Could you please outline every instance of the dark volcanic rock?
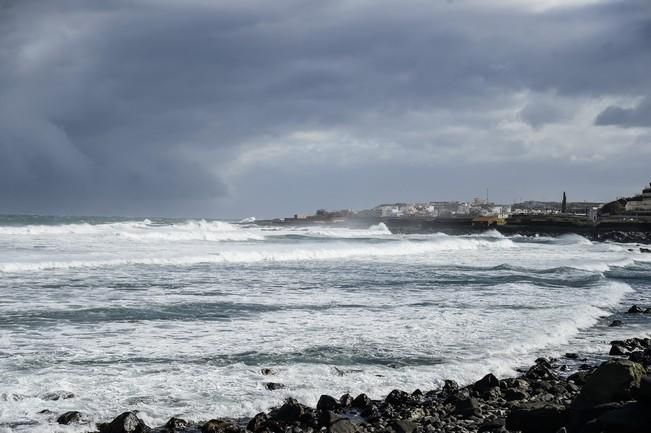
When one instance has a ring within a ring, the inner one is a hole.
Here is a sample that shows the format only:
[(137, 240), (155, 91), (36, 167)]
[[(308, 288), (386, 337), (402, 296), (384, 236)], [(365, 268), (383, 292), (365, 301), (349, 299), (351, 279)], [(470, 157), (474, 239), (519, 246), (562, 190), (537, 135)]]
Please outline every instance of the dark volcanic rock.
[(444, 385), (441, 391), (449, 395), (449, 394), (453, 394), (459, 391), (459, 387), (458, 383), (452, 380), (444, 380)]
[(622, 407), (605, 413), (597, 418), (596, 425), (606, 432), (629, 433), (634, 433), (647, 432), (651, 430), (651, 412), (647, 406), (637, 402), (627, 402)]
[(507, 389), (504, 393), (504, 398), (508, 401), (515, 401), (527, 399), (529, 397), (528, 393), (522, 390), (516, 389), (510, 388), (512, 389)]
[(512, 408), (506, 420), (506, 427), (508, 430), (519, 431), (526, 433), (546, 433), (555, 432), (566, 425), (568, 420), (567, 411), (565, 407), (561, 405), (542, 402), (529, 402)]
[(248, 423), (246, 427), (247, 430), (256, 433), (260, 432), (266, 429), (268, 418), (267, 413), (261, 412), (254, 416)]
[(76, 411), (70, 411), (60, 415), (57, 419), (57, 423), (60, 424), (66, 425), (74, 423), (78, 423), (82, 422), (83, 418), (83, 416), (80, 412)]
[(352, 402), (352, 406), (356, 408), (366, 408), (370, 406), (372, 402), (370, 398), (365, 394), (362, 393), (357, 396)]
[(317, 404), (317, 409), (320, 410), (335, 410), (339, 408), (339, 403), (334, 397), (327, 395), (321, 395), (321, 396)]
[(474, 390), (480, 393), (483, 393), (487, 391), (492, 388), (500, 386), (500, 382), (494, 375), (489, 373), (473, 385), (473, 390)]
[(462, 399), (459, 399), (455, 404), (454, 412), (462, 417), (479, 416), (481, 415), (481, 411), (477, 400), (473, 398), (466, 398)]
[(340, 405), (345, 408), (351, 407), (353, 403), (353, 398), (349, 393), (342, 395), (339, 400)]
[(629, 314), (639, 314), (644, 312), (644, 310), (636, 305), (634, 305), (626, 312)]
[(45, 400), (54, 401), (70, 399), (75, 398), (75, 394), (71, 392), (67, 391), (59, 390), (60, 391), (55, 391), (46, 393), (40, 396), (41, 399)]
[(619, 345), (615, 344), (613, 345), (612, 345), (610, 350), (609, 355), (614, 356), (623, 356), (627, 354), (628, 352), (625, 348)]
[(203, 424), (200, 428), (202, 433), (241, 433), (242, 429), (228, 421), (221, 419), (213, 419)]
[(114, 420), (107, 424), (98, 425), (100, 433), (142, 433), (149, 432), (151, 429), (137, 416), (135, 412), (124, 412), (115, 418)]
[(639, 391), (638, 396), (639, 400), (644, 402), (651, 403), (651, 376), (647, 375), (641, 378), (639, 386)]
[(557, 374), (553, 370), (550, 364), (546, 362), (540, 362), (532, 367), (525, 373), (525, 377), (536, 380), (542, 380), (557, 379)]
[(389, 394), (385, 399), (386, 402), (396, 407), (399, 407), (411, 404), (415, 399), (409, 394), (403, 391), (399, 390), (392, 390)]
[(164, 427), (168, 430), (172, 432), (174, 432), (178, 430), (185, 429), (189, 425), (188, 421), (185, 420), (180, 418), (172, 417), (167, 422)]
[(266, 382), (265, 384), (264, 382), (264, 387), (268, 390), (272, 391), (282, 389), (286, 388), (285, 387), (285, 385), (280, 383), (270, 382)]
[(646, 373), (642, 365), (626, 360), (613, 360), (604, 363), (597, 368), (595, 372), (588, 377), (580, 393), (574, 403), (575, 407), (582, 408), (593, 406), (603, 403), (626, 400), (631, 398), (633, 389), (639, 386), (641, 378)]
[(577, 353), (566, 353), (565, 356), (565, 358), (570, 359), (578, 359), (578, 357), (579, 357)]
[(623, 325), (623, 322), (620, 320), (613, 320), (609, 325), (609, 327), (618, 327)]
[(299, 420), (304, 413), (304, 406), (299, 403), (293, 398), (288, 398), (285, 402), (276, 412), (276, 418), (282, 421), (287, 422), (294, 422)]
[(262, 375), (268, 376), (269, 375), (274, 375), (278, 373), (273, 369), (269, 368), (262, 368), (260, 371)]

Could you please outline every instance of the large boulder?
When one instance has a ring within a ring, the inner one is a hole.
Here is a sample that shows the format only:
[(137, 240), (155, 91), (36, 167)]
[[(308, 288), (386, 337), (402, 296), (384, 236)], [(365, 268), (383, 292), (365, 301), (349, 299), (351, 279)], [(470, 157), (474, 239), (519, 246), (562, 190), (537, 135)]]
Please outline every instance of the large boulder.
[(267, 426), (268, 418), (267, 414), (263, 412), (260, 412), (253, 417), (248, 423), (246, 427), (246, 430), (256, 433), (265, 430)]
[(60, 415), (57, 419), (57, 423), (64, 425), (74, 424), (83, 422), (83, 416), (80, 412), (76, 411), (70, 411)]
[(171, 417), (167, 422), (164, 427), (169, 431), (171, 432), (175, 432), (175, 431), (184, 429), (189, 426), (189, 422), (183, 419), (175, 417)]
[(651, 403), (651, 376), (648, 375), (641, 378), (640, 382), (638, 398), (639, 400), (644, 402)]
[(372, 403), (372, 401), (367, 395), (362, 393), (363, 394), (360, 394), (354, 399), (352, 403), (352, 407), (361, 409), (369, 407)]
[(489, 373), (473, 385), (473, 390), (481, 394), (495, 387), (500, 387), (500, 382), (494, 375)]
[(567, 410), (563, 405), (541, 402), (530, 402), (517, 406), (513, 407), (506, 420), (506, 428), (510, 431), (520, 431), (523, 433), (546, 433), (555, 432), (566, 425), (568, 420)]
[(413, 402), (413, 399), (411, 395), (403, 391), (397, 389), (390, 392), (385, 399), (385, 403), (386, 402), (396, 407), (401, 407), (409, 404)]
[(320, 410), (335, 410), (339, 408), (340, 407), (340, 403), (334, 397), (327, 395), (321, 395), (321, 396), (318, 401), (317, 405), (317, 409)]
[(622, 407), (605, 413), (597, 418), (596, 423), (600, 430), (609, 433), (638, 433), (651, 431), (651, 412), (647, 406), (637, 402), (627, 402)]
[(464, 399), (459, 399), (455, 402), (454, 409), (455, 414), (460, 416), (466, 418), (473, 416), (480, 416), (481, 412), (480, 407), (478, 401), (474, 398), (462, 398)]
[(145, 433), (151, 430), (137, 415), (135, 412), (124, 412), (115, 418), (114, 420), (107, 424), (98, 424), (99, 433)]
[(275, 416), (278, 420), (288, 423), (294, 422), (299, 420), (305, 412), (305, 407), (296, 400), (292, 398), (288, 398), (282, 406), (276, 411)]
[(595, 406), (604, 403), (618, 401), (622, 401), (631, 399), (633, 391), (639, 387), (640, 381), (645, 374), (645, 370), (640, 364), (627, 360), (611, 360), (600, 365), (586, 380), (580, 393), (574, 402), (574, 406), (579, 409)]

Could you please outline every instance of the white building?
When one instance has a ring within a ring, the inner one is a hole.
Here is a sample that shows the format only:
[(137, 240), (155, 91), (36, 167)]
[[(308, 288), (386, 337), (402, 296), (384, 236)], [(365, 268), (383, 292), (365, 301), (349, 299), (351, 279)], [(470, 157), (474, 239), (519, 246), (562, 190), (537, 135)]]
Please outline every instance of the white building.
[(631, 200), (626, 203), (626, 212), (651, 212), (651, 182), (648, 187), (643, 190), (641, 195), (637, 196)]

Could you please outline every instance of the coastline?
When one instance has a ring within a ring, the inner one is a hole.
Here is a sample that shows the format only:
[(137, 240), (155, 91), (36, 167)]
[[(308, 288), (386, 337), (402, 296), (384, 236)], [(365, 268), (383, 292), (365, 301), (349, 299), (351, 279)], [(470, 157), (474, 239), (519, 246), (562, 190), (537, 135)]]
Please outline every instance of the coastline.
[(620, 220), (612, 219), (594, 222), (585, 218), (574, 220), (568, 220), (563, 217), (544, 217), (508, 218), (504, 224), (490, 223), (480, 223), (471, 218), (446, 218), (400, 217), (396, 218), (384, 217), (354, 217), (330, 220), (308, 219), (292, 219), (292, 218), (256, 221), (253, 223), (260, 226), (283, 227), (300, 227), (310, 225), (317, 225), (352, 228), (363, 228), (383, 224), (394, 234), (413, 234), (442, 233), (454, 235), (474, 234), (483, 232), (487, 230), (495, 230), (504, 236), (524, 236), (528, 237), (543, 236), (560, 236), (570, 234), (575, 234), (583, 236), (593, 241), (610, 241), (624, 243), (630, 243), (651, 244), (651, 220), (644, 219), (636, 222), (632, 222), (625, 219)]
[[(610, 352), (604, 355), (607, 361), (588, 363), (581, 353), (567, 353), (561, 358), (539, 358), (528, 368), (520, 369), (517, 377), (499, 378), (490, 373), (473, 383), (462, 387), (448, 379), (440, 389), (404, 391), (396, 389), (382, 399), (373, 400), (364, 394), (355, 396), (348, 394), (338, 397), (322, 395), (315, 407), (304, 405), (289, 397), (282, 405), (260, 413), (249, 419), (216, 418), (211, 420), (189, 421), (173, 417), (164, 426), (148, 427), (138, 416), (137, 412), (125, 412), (105, 423), (98, 423), (95, 430), (84, 414), (74, 411), (56, 415), (57, 423), (89, 428), (100, 433), (245, 433), (309, 433), (318, 432), (341, 433), (370, 433), (377, 432), (398, 433), (477, 432), (570, 433), (611, 432), (626, 433), (647, 432), (651, 417), (651, 334), (612, 342)], [(651, 310), (633, 306), (627, 313), (638, 316), (651, 314)], [(283, 385), (270, 382), (266, 384), (270, 391)], [(273, 373), (263, 368), (262, 375)]]

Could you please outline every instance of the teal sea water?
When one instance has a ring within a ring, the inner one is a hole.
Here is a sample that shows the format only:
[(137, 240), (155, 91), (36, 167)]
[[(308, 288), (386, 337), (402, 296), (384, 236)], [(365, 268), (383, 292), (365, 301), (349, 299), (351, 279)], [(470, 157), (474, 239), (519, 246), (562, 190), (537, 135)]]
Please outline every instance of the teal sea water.
[[(377, 398), (395, 389), (432, 389), (448, 378), (467, 384), (490, 372), (509, 376), (541, 355), (560, 355), (571, 350), (591, 357), (606, 350), (611, 339), (649, 334), (651, 319), (621, 314), (632, 304), (651, 305), (651, 254), (642, 254), (636, 244), (594, 243), (577, 235), (556, 237), (505, 237), (494, 231), (474, 235), (451, 236), (439, 233), (412, 235), (392, 234), (383, 224), (363, 229), (324, 226), (274, 228), (220, 221), (190, 220), (24, 217), (0, 217), (0, 431), (51, 432), (57, 413), (78, 409), (97, 421), (106, 421), (126, 409), (137, 409), (151, 426), (176, 415), (195, 420), (224, 416), (250, 416), (291, 396), (313, 405), (321, 394), (366, 393)], [(285, 384), (285, 390), (268, 391), (263, 384), (269, 381)], [(622, 319), (624, 327), (607, 327), (613, 319)], [(262, 376), (261, 368), (272, 368), (274, 375)], [(77, 431), (72, 427), (57, 427), (58, 431)]]

